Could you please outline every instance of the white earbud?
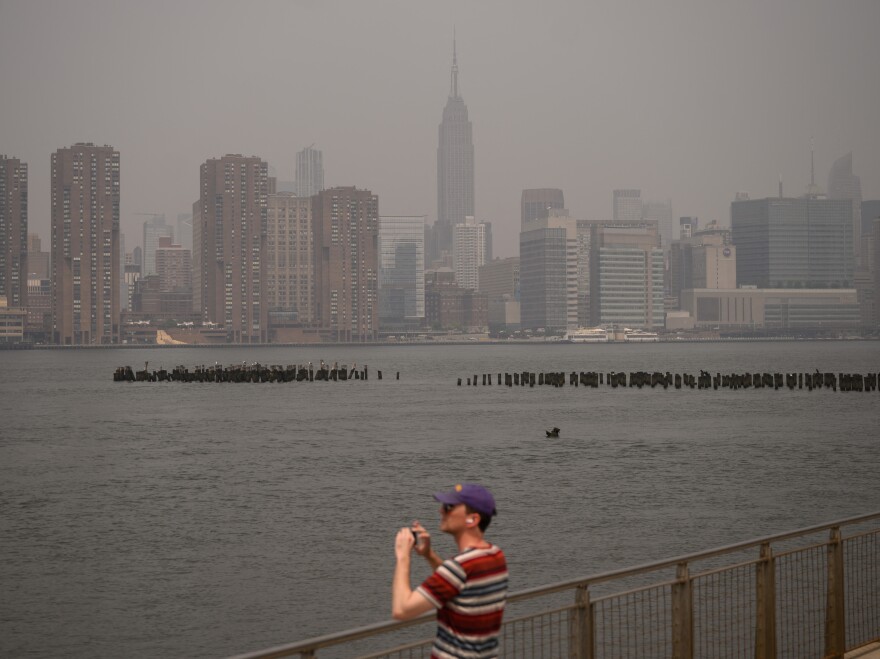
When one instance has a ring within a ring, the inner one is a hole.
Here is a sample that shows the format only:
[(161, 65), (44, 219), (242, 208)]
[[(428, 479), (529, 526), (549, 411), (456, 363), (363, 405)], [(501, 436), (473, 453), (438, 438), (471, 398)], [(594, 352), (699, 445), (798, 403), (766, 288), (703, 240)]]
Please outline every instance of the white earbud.
[(475, 518), (468, 518), (467, 521), (468, 523), (473, 524), (475, 520), (473, 519)]

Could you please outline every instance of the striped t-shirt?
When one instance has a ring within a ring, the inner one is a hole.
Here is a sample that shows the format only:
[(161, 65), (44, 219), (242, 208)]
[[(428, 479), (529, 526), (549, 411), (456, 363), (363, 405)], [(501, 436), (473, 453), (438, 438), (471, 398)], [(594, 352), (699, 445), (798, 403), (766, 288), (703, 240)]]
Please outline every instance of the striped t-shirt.
[(498, 656), (498, 641), (507, 592), (508, 575), (505, 557), (500, 548), (493, 545), (487, 548), (468, 549), (456, 556), (443, 562), (436, 570), (417, 590), (437, 608), (438, 630), (431, 657), (438, 659), (491, 659)]

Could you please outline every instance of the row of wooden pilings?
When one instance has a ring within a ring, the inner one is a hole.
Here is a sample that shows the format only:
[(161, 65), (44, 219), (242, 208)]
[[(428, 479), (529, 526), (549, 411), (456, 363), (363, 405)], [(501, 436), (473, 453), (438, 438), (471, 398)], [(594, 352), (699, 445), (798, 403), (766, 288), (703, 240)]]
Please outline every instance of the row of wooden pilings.
[[(116, 367), (112, 379), (117, 382), (154, 382), (249, 383), (272, 383), (361, 380), (366, 381), (369, 377), (368, 366), (363, 366), (359, 371), (356, 365), (352, 366), (334, 364), (332, 367), (322, 361), (316, 368), (310, 363), (303, 365), (264, 365), (257, 363), (226, 366), (196, 366), (191, 370), (184, 366), (177, 366), (170, 370), (161, 369), (150, 371), (146, 362), (144, 370), (135, 371), (129, 366)], [(377, 371), (377, 379), (382, 380), (382, 371)], [(399, 380), (399, 371), (395, 379)]]
[[(699, 376), (685, 373), (675, 374), (668, 372), (610, 372), (606, 374), (601, 372), (556, 372), (538, 373), (524, 371), (503, 374), (503, 386), (546, 386), (563, 387), (567, 381), (570, 386), (583, 386), (595, 388), (606, 384), (611, 387), (649, 387), (704, 389), (726, 389), (771, 388), (775, 390), (786, 387), (790, 390), (799, 389), (830, 389), (834, 391), (851, 391), (864, 392), (877, 391), (879, 378), (878, 373), (858, 374), (820, 372), (808, 373), (738, 373), (712, 375), (702, 370)], [(466, 378), (467, 386), (477, 386), (481, 375), (475, 374)], [(491, 386), (493, 378), (491, 374), (482, 374), (482, 386)], [(497, 384), (502, 386), (502, 373), (497, 373)], [(458, 377), (458, 386), (462, 386), (463, 379)]]

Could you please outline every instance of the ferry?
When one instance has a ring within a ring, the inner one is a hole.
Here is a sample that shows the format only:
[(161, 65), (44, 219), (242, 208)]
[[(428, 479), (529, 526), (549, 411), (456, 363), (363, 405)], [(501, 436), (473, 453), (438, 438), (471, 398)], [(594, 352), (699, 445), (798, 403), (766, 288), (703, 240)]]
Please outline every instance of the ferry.
[(598, 327), (596, 328), (579, 328), (569, 331), (565, 336), (565, 340), (574, 343), (603, 343), (609, 341), (608, 330)]
[(658, 333), (637, 329), (624, 328), (624, 340), (628, 342), (658, 342), (659, 340)]

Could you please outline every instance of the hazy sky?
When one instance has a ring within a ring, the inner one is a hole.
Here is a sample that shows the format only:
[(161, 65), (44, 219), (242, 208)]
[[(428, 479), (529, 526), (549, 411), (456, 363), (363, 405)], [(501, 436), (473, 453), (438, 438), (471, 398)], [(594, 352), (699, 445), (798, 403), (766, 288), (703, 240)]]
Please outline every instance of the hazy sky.
[(780, 173), (788, 195), (802, 194), (809, 179), (811, 135), (815, 137), (817, 182), (824, 190), (832, 161), (851, 150), (865, 199), (880, 197), (880, 0), (603, 1), (413, 0), (0, 0), (0, 153), (20, 157), (30, 165), (30, 227), (48, 243), (50, 153), (82, 140), (111, 145), (121, 152), (122, 227), (128, 250), (140, 242), (141, 212), (164, 212), (172, 223), (199, 195), (199, 165), (209, 158), (235, 152), (265, 158), (281, 180), (293, 180), (296, 151), (314, 142), (324, 152), (326, 185), (354, 185), (378, 193), (381, 214), (424, 214), (436, 218), (436, 132), (449, 89), (453, 26), (457, 32), (461, 90), (474, 126), (477, 217), (493, 222), (496, 256), (517, 254), (520, 192), (524, 187), (561, 187), (574, 217), (610, 218), (613, 188), (641, 187), (643, 199), (672, 199), (674, 213), (728, 223), (729, 203), (739, 189), (758, 197), (775, 195)]

